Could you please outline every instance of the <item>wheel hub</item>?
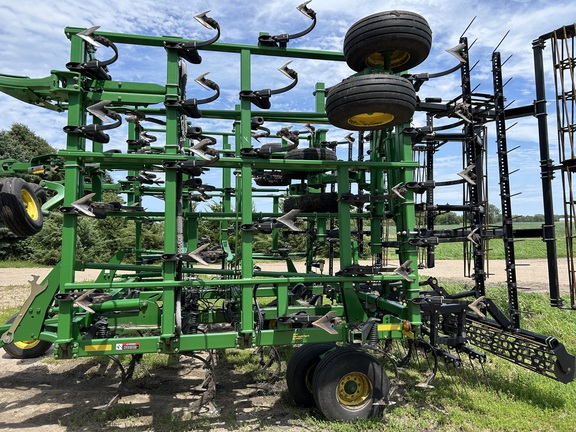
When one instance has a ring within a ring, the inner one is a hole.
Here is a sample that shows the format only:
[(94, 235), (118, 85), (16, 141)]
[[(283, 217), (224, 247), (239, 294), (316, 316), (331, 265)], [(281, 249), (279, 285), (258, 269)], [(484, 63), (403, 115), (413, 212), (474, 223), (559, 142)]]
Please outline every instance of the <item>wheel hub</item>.
[(354, 372), (345, 375), (338, 384), (337, 393), (337, 397), (340, 403), (347, 406), (356, 408), (364, 406), (368, 403), (372, 390), (370, 382), (366, 376), (359, 372)]
[(379, 112), (375, 112), (373, 113), (365, 113), (356, 115), (348, 119), (348, 123), (354, 126), (361, 127), (374, 127), (387, 124), (394, 120), (394, 115), (389, 113)]
[[(411, 56), (408, 52), (401, 50), (393, 50), (390, 55), (390, 68), (397, 68), (405, 64), (409, 61)], [(378, 66), (385, 65), (385, 56), (381, 53), (375, 53), (366, 58), (366, 66)]]
[(26, 208), (26, 211), (30, 218), (34, 220), (38, 220), (39, 214), (39, 212), (33, 197), (28, 191), (23, 189), (21, 193), (22, 200)]

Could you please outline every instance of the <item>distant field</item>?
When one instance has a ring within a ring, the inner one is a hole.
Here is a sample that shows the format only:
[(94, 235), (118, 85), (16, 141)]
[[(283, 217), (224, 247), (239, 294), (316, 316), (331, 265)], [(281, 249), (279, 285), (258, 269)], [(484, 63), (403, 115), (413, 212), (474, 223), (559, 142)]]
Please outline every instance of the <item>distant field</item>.
[[(525, 259), (546, 258), (546, 244), (539, 238), (524, 239), (518, 238), (514, 245), (514, 251), (516, 259)], [(436, 249), (436, 259), (440, 260), (445, 259), (461, 259), (463, 256), (463, 247), (462, 243), (442, 243)], [(566, 251), (565, 228), (563, 222), (557, 222), (555, 226), (557, 245), (557, 254), (558, 258), (566, 257)], [(504, 245), (502, 240), (496, 239), (489, 242), (488, 251), (488, 257), (491, 259), (504, 259)], [(541, 229), (542, 223), (536, 222), (517, 222), (513, 224), (515, 229)], [(440, 226), (436, 229), (454, 229), (459, 227), (455, 225), (449, 226)]]

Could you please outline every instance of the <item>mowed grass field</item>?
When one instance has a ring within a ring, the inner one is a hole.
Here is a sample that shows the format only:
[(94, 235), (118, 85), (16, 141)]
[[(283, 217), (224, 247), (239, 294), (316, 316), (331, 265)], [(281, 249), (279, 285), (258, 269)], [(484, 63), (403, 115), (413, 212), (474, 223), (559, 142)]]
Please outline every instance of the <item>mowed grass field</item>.
[[(540, 238), (529, 238), (515, 237), (514, 247), (515, 257), (518, 259), (533, 259), (546, 258), (546, 243)], [(461, 259), (463, 255), (463, 247), (462, 243), (442, 243), (436, 247), (435, 251), (437, 260)], [(557, 246), (557, 252), (558, 258), (566, 257), (567, 253), (566, 249), (565, 226), (563, 222), (557, 222), (555, 225), (555, 235)], [(504, 259), (504, 242), (500, 239), (492, 239), (487, 243), (488, 255), (489, 259)], [(543, 223), (535, 222), (518, 222), (514, 223), (514, 230), (533, 229), (541, 229)], [(440, 226), (436, 229), (458, 229), (461, 227), (454, 225), (448, 226)]]

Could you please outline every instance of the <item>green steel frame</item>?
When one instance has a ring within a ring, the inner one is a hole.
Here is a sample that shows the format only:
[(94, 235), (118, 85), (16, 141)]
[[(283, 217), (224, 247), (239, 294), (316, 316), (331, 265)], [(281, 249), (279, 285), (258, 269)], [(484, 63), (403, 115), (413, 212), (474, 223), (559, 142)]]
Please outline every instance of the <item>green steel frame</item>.
[[(392, 185), (411, 182), (417, 164), (413, 158), (411, 140), (397, 128), (374, 133), (370, 142), (370, 160), (298, 160), (244, 157), (241, 150), (253, 148), (252, 117), (262, 116), (267, 123), (328, 124), (324, 109), (324, 84), (317, 83), (314, 112), (286, 112), (254, 110), (250, 99), (243, 96), (234, 110), (202, 109), (202, 118), (233, 121), (234, 132), (205, 133), (219, 138), (219, 159), (209, 169), (221, 172), (222, 184), (214, 193), (221, 199), (221, 212), (192, 211), (184, 182), (189, 175), (174, 164), (202, 158), (183, 151), (192, 145), (181, 131), (187, 120), (175, 107), (163, 103), (182, 99), (181, 60), (176, 50), (167, 48), (166, 53), (166, 84), (91, 79), (76, 72), (54, 70), (48, 78), (36, 80), (0, 76), (1, 90), (29, 103), (60, 111), (67, 110), (69, 127), (100, 122), (88, 117), (87, 107), (106, 100), (108, 109), (127, 115), (134, 110), (164, 119), (166, 128), (154, 129), (165, 133), (165, 144), (153, 152), (105, 152), (103, 144), (68, 133), (65, 148), (53, 156), (26, 163), (3, 161), (0, 174), (9, 175), (58, 164), (65, 172), (64, 184), (45, 182), (46, 186), (58, 193), (44, 208), (74, 209), (74, 203), (89, 193), (96, 193), (92, 200), (98, 202), (107, 187), (125, 195), (128, 205), (137, 205), (144, 196), (164, 197), (164, 211), (109, 212), (106, 217), (127, 217), (136, 221), (135, 264), (123, 264), (124, 251), (120, 251), (107, 263), (79, 262), (76, 255), (78, 212), (64, 211), (61, 262), (41, 284), (33, 284), (33, 293), (22, 310), (17, 324), (0, 326), (4, 343), (34, 339), (53, 341), (55, 358), (150, 353), (173, 353), (198, 350), (323, 342), (366, 344), (368, 336), (382, 340), (415, 336), (421, 324), (420, 307), (410, 300), (419, 295), (418, 271), (408, 267), (410, 273), (402, 275), (383, 269), (375, 274), (347, 272), (320, 274), (311, 270), (312, 245), (292, 256), (308, 256), (307, 272), (299, 273), (288, 256), (254, 254), (252, 230), (238, 229), (234, 251), (229, 244), (228, 226), (249, 226), (265, 218), (280, 218), (279, 201), (286, 191), (275, 188), (253, 189), (253, 170), (332, 171), (332, 175), (309, 175), (336, 189), (340, 198), (357, 187), (368, 188), (371, 195), (390, 195), (386, 201), (378, 201), (368, 211), (353, 212), (350, 205), (340, 199), (337, 213), (301, 213), (298, 218), (317, 227), (320, 241), (325, 241), (330, 220), (338, 219), (339, 267), (344, 270), (358, 263), (356, 239), (350, 229), (354, 219), (368, 219), (371, 233), (371, 255), (381, 263), (383, 227), (391, 213), (398, 229), (398, 263), (417, 262), (417, 247), (411, 245), (416, 223), (413, 192), (407, 191), (403, 200), (391, 192)], [(207, 52), (223, 52), (240, 62), (240, 91), (251, 90), (251, 65), (254, 56), (313, 59), (320, 61), (344, 61), (341, 53), (216, 42), (201, 48)], [(198, 245), (198, 223), (204, 218), (219, 221), (222, 245), (227, 255), (220, 269), (174, 258), (195, 250)], [(159, 264), (144, 264), (141, 234), (143, 220), (164, 221), (164, 248), (155, 254), (166, 258)], [(133, 177), (143, 170), (160, 171), (166, 176), (164, 186), (149, 186), (133, 180), (114, 185), (103, 185), (103, 171), (122, 171)], [(191, 41), (179, 38), (96, 32), (114, 43), (155, 47), (162, 51), (167, 43)], [(206, 327), (204, 331), (183, 332), (181, 321), (186, 292), (212, 304), (184, 318)], [(93, 59), (92, 48), (77, 34), (85, 29), (68, 28), (64, 31), (71, 42), (70, 61), (80, 63)], [(302, 284), (326, 300), (329, 290), (334, 293), (329, 300), (303, 306), (294, 300), (293, 287)], [(254, 269), (254, 257), (287, 260), (287, 271), (278, 272)], [(103, 270), (96, 282), (75, 282), (75, 272), (89, 268)], [(297, 325), (284, 320), (295, 314), (306, 314), (318, 322), (328, 322), (327, 326)], [(253, 213), (252, 202), (259, 195), (271, 199), (273, 212)], [(326, 130), (319, 129), (307, 137), (313, 147), (325, 138)], [(81, 295), (100, 296), (101, 301), (92, 301), (88, 310), (78, 302)], [(125, 136), (134, 141), (142, 129), (131, 122)], [(400, 284), (403, 302), (389, 300), (388, 294)], [(273, 249), (278, 250), (279, 233), (288, 228), (273, 227)], [(381, 295), (368, 289), (377, 284)], [(255, 304), (274, 299), (263, 307)]]

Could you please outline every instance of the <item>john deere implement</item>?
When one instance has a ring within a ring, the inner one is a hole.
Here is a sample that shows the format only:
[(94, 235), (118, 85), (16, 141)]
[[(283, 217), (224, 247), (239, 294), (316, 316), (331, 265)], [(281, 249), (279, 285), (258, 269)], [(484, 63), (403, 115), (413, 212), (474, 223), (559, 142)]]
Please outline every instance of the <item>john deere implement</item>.
[[(492, 56), (493, 94), (476, 94), (471, 83), (468, 42), (464, 35), (451, 50), (455, 66), (443, 72), (412, 74), (406, 70), (424, 64), (431, 48), (432, 32), (424, 17), (408, 11), (380, 12), (354, 23), (344, 38), (344, 53), (291, 48), (292, 39), (310, 37), (318, 16), (306, 3), (297, 7), (309, 24), (304, 31), (291, 35), (260, 34), (253, 45), (219, 42), (220, 24), (206, 12), (195, 18), (213, 34), (209, 40), (111, 33), (97, 28), (65, 28), (70, 44), (70, 62), (43, 79), (0, 75), (0, 90), (30, 104), (67, 113), (62, 135), (67, 145), (56, 154), (29, 161), (1, 160), (0, 214), (6, 226), (22, 238), (40, 231), (43, 212), (62, 212), (62, 260), (44, 280), (32, 279), (30, 296), (16, 315), (0, 327), (1, 343), (13, 358), (39, 357), (53, 345), (55, 359), (110, 355), (118, 364), (128, 355), (129, 367), (121, 366), (124, 386), (143, 354), (154, 353), (191, 355), (203, 360), (211, 371), (212, 351), (231, 348), (268, 349), (270, 363), (280, 360), (275, 347), (298, 345), (287, 367), (288, 389), (297, 404), (317, 406), (328, 419), (349, 420), (380, 415), (398, 386), (398, 366), (408, 366), (418, 350), (433, 360), (423, 386), (430, 385), (440, 361), (459, 367), (464, 356), (483, 364), (487, 352), (565, 383), (573, 381), (576, 362), (557, 339), (521, 330), (516, 293), (514, 239), (539, 236), (554, 250), (549, 220), (538, 232), (514, 230), (510, 201), (506, 120), (520, 116), (546, 114), (541, 102), (511, 110), (504, 105), (502, 68), (498, 51)], [(125, 218), (134, 221), (135, 241), (131, 248), (111, 252), (108, 263), (77, 260), (78, 218)], [(462, 242), (472, 286), (448, 294), (435, 280), (419, 277), (419, 266), (434, 266), (434, 247), (443, 242)], [(275, 99), (301, 85), (297, 68), (300, 60), (325, 68), (344, 60), (355, 73), (338, 81), (316, 84), (299, 103), (306, 111), (274, 111)], [(115, 61), (127, 61), (139, 47), (158, 50), (164, 57), (165, 83), (114, 81)], [(504, 312), (485, 295), (487, 241), (505, 242), (509, 306)], [(496, 127), (503, 222), (498, 227), (488, 222), (486, 188), (487, 128)], [(453, 180), (437, 181), (434, 175), (434, 159), (452, 141), (462, 147), (462, 166), (455, 167)], [(202, 59), (214, 55), (226, 56), (226, 64), (237, 64), (240, 75), (234, 88), (220, 88), (218, 71), (202, 70)], [(460, 74), (462, 92), (451, 99), (424, 96), (427, 81), (449, 74)], [(262, 56), (280, 68), (280, 87), (253, 87), (254, 59)], [(65, 174), (63, 182), (43, 181), (43, 188), (33, 188), (18, 177), (32, 170), (40, 175), (56, 168)], [(163, 250), (145, 250), (141, 227), (153, 223), (163, 226)], [(460, 229), (438, 230), (434, 219), (446, 211), (462, 212), (464, 223)], [(458, 186), (458, 201), (439, 206), (434, 199), (435, 189)], [(93, 282), (76, 282), (75, 272), (99, 268), (100, 276)], [(553, 305), (562, 306), (551, 258), (551, 293)], [(393, 340), (403, 342), (407, 352), (397, 359), (387, 349)], [(218, 99), (224, 91), (238, 93), (238, 102), (231, 105)], [(257, 250), (254, 238), (269, 235), (270, 250)], [(201, 237), (199, 227), (209, 222), (218, 229), (208, 238)], [(541, 58), (543, 41), (559, 37), (554, 33), (535, 43), (535, 59)], [(122, 198), (109, 203), (102, 196), (111, 189)], [(418, 111), (427, 124), (416, 127), (410, 122)], [(213, 393), (215, 376), (208, 372), (205, 388)], [(543, 183), (555, 167), (542, 163)], [(542, 132), (541, 148), (546, 160), (547, 136)], [(268, 262), (282, 262), (284, 269), (266, 267)], [(570, 162), (564, 161), (563, 175), (571, 175)], [(192, 69), (199, 87), (187, 82)], [(105, 183), (104, 173), (110, 173), (117, 183)], [(214, 212), (204, 202), (218, 203)]]

